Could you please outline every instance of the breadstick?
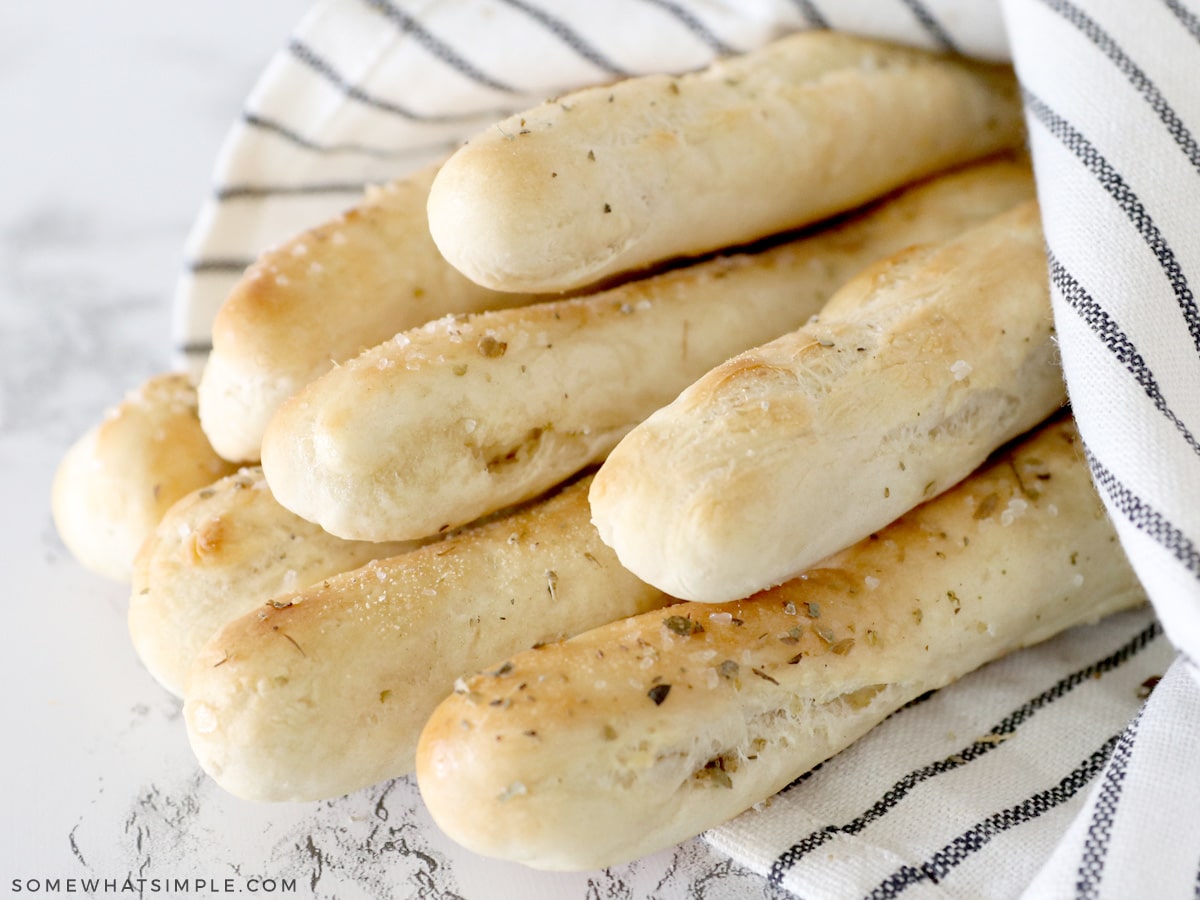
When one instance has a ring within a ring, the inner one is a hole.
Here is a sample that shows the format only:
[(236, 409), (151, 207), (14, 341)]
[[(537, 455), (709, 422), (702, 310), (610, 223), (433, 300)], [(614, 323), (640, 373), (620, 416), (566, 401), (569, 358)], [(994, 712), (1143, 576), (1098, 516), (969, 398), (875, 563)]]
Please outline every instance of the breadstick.
[(789, 583), (740, 602), (716, 606), (687, 603), (595, 629), (563, 643), (516, 655), (465, 681), (434, 712), (419, 740), (416, 774), (426, 806), (447, 835), (474, 852), (548, 869), (589, 869), (618, 864), (685, 840), (744, 811), (849, 744), (907, 702), (1011, 651), (1142, 602), (1144, 597), (1094, 492), (1071, 422), (1055, 422), (953, 490)]
[(229, 624), (204, 647), (189, 675), (184, 712), (192, 745), (204, 769), (229, 792), (255, 800), (311, 800), (337, 796), (411, 771), (417, 736), (426, 718), (462, 674), (521, 649), (666, 604), (669, 599), (626, 573), (587, 522), (586, 479), (502, 519), (473, 527), (400, 558), (376, 561), (305, 591), (278, 597), (261, 609)]
[(343, 537), (372, 540), (414, 538), (471, 521), (479, 516), (536, 495), (606, 455), (628, 430), (705, 372), (734, 354), (801, 326), (841, 284), (870, 263), (915, 241), (945, 239), (1034, 195), (1027, 166), (1009, 159), (976, 166), (919, 185), (849, 220), (759, 254), (719, 258), (591, 296), (437, 321), (384, 343), (322, 377), (285, 404), (269, 426), (263, 444), (263, 464), (273, 491), (284, 505)]
[(418, 546), (415, 542), (393, 543), (352, 542), (338, 539), (284, 509), (273, 498), (259, 468), (247, 468), (187, 495), (170, 508), (135, 558), (128, 616), (133, 646), (150, 673), (170, 692), (181, 696), (187, 669), (206, 640), (225, 623), (262, 605), (274, 596), (304, 588), (328, 576), (357, 567), (373, 559), (399, 555)]
[(832, 32), (808, 32), (785, 38), (756, 52), (723, 60), (706, 70), (678, 77), (654, 75), (575, 92), (514, 116), (472, 139), (446, 162), (433, 183), (427, 208), (433, 238), (446, 259), (478, 283), (501, 290), (556, 291), (570, 289), (663, 260), (737, 245), (823, 219), (937, 171), (1022, 144), (1022, 111), (1011, 70), (889, 45)]
[(633, 573), (677, 597), (704, 602), (728, 601), (781, 582), (833, 552), (851, 544), (968, 475), (996, 447), (1044, 420), (1065, 402), (1048, 294), (1045, 253), (1036, 204), (1029, 202), (940, 246), (917, 248), (864, 273), (836, 294), (816, 322), (718, 366), (627, 435), (598, 472), (591, 491), (592, 514), (603, 538)]
[(236, 467), (219, 458), (210, 445), (198, 421), (195, 386), (184, 373), (155, 375), (105, 414), (103, 421), (89, 430), (68, 449), (57, 469), (52, 488), (52, 515), (61, 539), (78, 561), (92, 571), (118, 581), (129, 581), (137, 550), (170, 506), (180, 497), (233, 471)]
[(305, 232), (265, 253), (245, 274), (222, 305), (213, 326), (213, 347), (200, 382), (200, 415), (205, 430), (216, 449), (227, 459), (244, 462), (258, 460), (262, 433), (271, 415), (287, 397), (343, 360), (402, 331), (448, 313), (507, 307), (530, 301), (531, 297), (487, 291), (464, 278), (441, 258), (429, 234), (424, 206), (436, 166), (368, 192), (363, 203), (335, 220)]

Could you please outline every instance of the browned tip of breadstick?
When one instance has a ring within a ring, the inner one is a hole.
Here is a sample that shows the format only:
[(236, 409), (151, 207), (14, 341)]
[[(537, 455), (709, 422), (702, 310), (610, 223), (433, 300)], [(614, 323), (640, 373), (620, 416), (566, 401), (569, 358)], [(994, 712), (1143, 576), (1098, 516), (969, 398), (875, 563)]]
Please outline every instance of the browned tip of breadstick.
[(52, 488), (52, 512), (60, 537), (74, 556), (87, 568), (116, 580), (128, 582), (136, 553), (170, 506), (179, 498), (226, 475), (235, 468), (216, 454), (199, 426), (195, 385), (185, 373), (156, 375), (105, 414), (104, 420), (89, 430), (68, 450), (57, 469)]
[(292, 394), (333, 367), (397, 333), (443, 315), (529, 303), (528, 295), (492, 292), (469, 281), (444, 261), (430, 238), (425, 209), (429, 188), (438, 167), (433, 165), (406, 178), (369, 188), (362, 202), (336, 218), (305, 231), (264, 253), (243, 275), (219, 309), (213, 328), (213, 349), (201, 379), (199, 395), (201, 420), (215, 448), (228, 459), (245, 462), (257, 460), (263, 432), (272, 414)]
[(1021, 143), (1024, 130), (1012, 71), (827, 32), (798, 34), (741, 57), (725, 59), (705, 71), (677, 77), (654, 75), (576, 92), (513, 116), (474, 138), (446, 162), (431, 188), (428, 209), (431, 232), (445, 258), (476, 282), (500, 290), (558, 291), (572, 289), (665, 260), (741, 244), (850, 209), (920, 177)]
[(622, 863), (688, 838), (749, 808), (843, 748), (912, 698), (948, 683), (1003, 653), (1046, 639), (1061, 630), (1144, 601), (1094, 490), (1071, 423), (1060, 420), (1027, 439), (954, 489), (792, 581), (743, 601), (717, 605), (685, 603), (594, 630), (562, 643), (508, 657), (460, 684), (430, 717), (417, 748), (417, 776), (426, 806), (447, 835), (475, 852), (549, 869), (588, 869)]
[(331, 575), (354, 568), (372, 559), (398, 555), (416, 547), (417, 543), (382, 543), (343, 541), (282, 508), (272, 497), (260, 468), (246, 468), (184, 496), (168, 510), (135, 557), (128, 615), (131, 639), (140, 659), (157, 681), (174, 694), (182, 695), (186, 672), (205, 641), (223, 625), (278, 595), (299, 589)]

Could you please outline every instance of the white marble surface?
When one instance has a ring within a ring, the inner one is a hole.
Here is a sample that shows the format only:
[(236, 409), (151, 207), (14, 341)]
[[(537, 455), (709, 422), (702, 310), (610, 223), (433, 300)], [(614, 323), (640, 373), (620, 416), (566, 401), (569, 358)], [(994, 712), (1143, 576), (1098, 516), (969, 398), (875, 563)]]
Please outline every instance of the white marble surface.
[[(202, 4), (163, 4), (134, 0), (105, 4), (71, 0), (58, 4), (9, 3), (0, 8), (0, 117), (4, 134), (0, 186), (0, 563), (12, 577), (5, 597), (5, 646), (0, 658), (5, 723), (0, 748), (0, 893), (91, 894), (119, 893), (149, 896), (162, 891), (151, 879), (205, 879), (216, 888), (189, 887), (192, 897), (249, 889), (249, 878), (290, 879), (296, 886), (280, 895), (308, 897), (619, 898), (731, 898), (769, 894), (764, 881), (731, 865), (698, 841), (619, 870), (550, 876), (474, 858), (450, 845), (428, 819), (411, 781), (396, 781), (331, 803), (266, 806), (236, 801), (203, 776), (189, 751), (177, 701), (156, 686), (133, 655), (125, 627), (126, 588), (86, 572), (69, 556), (55, 533), (49, 510), (50, 479), (65, 448), (128, 390), (169, 365), (170, 298), (184, 243), (223, 135), (260, 70), (307, 6), (306, 0), (210, 0)], [(100, 891), (88, 891), (85, 877), (102, 879)], [(58, 893), (46, 890), (45, 879), (61, 879)]]

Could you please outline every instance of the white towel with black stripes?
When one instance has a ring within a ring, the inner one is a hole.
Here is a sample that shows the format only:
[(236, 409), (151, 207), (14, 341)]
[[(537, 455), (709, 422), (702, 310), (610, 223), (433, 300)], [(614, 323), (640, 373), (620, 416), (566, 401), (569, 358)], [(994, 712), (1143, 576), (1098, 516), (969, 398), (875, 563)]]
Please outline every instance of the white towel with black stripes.
[(1200, 898), (1200, 679), (1192, 660), (1200, 660), (1200, 313), (1195, 289), (1200, 277), (1200, 4), (1192, 0), (532, 0), (325, 0), (316, 4), (260, 79), (217, 162), (214, 191), (195, 225), (176, 304), (175, 342), (182, 356), (203, 360), (216, 308), (240, 272), (262, 249), (353, 204), (363, 187), (431, 162), (500, 116), (571, 88), (640, 72), (694, 70), (719, 55), (753, 48), (789, 30), (829, 27), (1014, 63), (1022, 85), (1047, 242), (1056, 320), (1069, 391), (1099, 491), (1153, 603), (1153, 612), (1126, 614), (1001, 661), (905, 710), (763, 806), (704, 836), (713, 845), (764, 876), (764, 894), (818, 898), (1017, 897)]

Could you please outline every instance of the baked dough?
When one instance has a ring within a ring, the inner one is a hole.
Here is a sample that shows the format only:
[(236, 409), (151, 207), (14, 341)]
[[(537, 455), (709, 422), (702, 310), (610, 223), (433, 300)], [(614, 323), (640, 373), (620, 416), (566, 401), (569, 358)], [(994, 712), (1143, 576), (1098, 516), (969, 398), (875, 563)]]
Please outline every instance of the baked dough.
[(985, 65), (832, 32), (805, 32), (684, 76), (651, 75), (568, 94), (506, 119), (470, 140), (447, 161), (433, 182), (428, 201), (429, 228), (445, 259), (478, 283), (500, 290), (551, 292), (572, 289), (665, 260), (734, 246), (816, 221), (864, 203), (921, 177), (1023, 143), (1024, 127), (1016, 82), (1010, 68)]
[(916, 247), (863, 273), (837, 293), (815, 321), (795, 332), (733, 358), (708, 373), (636, 428), (613, 450), (592, 483), (593, 522), (624, 565), (640, 577), (676, 597), (710, 603), (736, 599), (781, 582), (879, 528), (965, 477), (995, 448), (1052, 415), (1066, 400), (1054, 336), (1043, 239), (1036, 204), (1030, 201), (944, 244)]
[(167, 373), (153, 377), (106, 412), (103, 421), (87, 431), (67, 450), (56, 471), (52, 488), (52, 515), (61, 539), (77, 560), (88, 569), (118, 581), (129, 582), (134, 559), (141, 545), (171, 505), (181, 497), (224, 476), (237, 468), (215, 454), (199, 424), (195, 383), (184, 373)]
[(417, 736), (428, 715), (461, 675), (516, 651), (625, 616), (660, 607), (670, 600), (623, 570), (589, 525), (585, 479), (509, 515), (397, 558), (375, 561), (357, 570), (332, 577), (309, 590), (282, 595), (217, 632), (198, 657), (188, 680), (184, 712), (191, 744), (205, 770), (225, 789), (248, 800), (321, 800), (411, 772)]
[(186, 673), (203, 643), (227, 622), (258, 607), (276, 595), (302, 589), (330, 575), (355, 568), (373, 559), (398, 555), (416, 547), (417, 543), (378, 543), (343, 541), (285, 510), (273, 498), (259, 468), (246, 468), (184, 497), (173, 505), (146, 541), (135, 559), (128, 615), (133, 646), (150, 673), (171, 693), (182, 695)]
[(510, 306), (530, 301), (531, 297), (487, 291), (466, 279), (442, 260), (429, 234), (424, 206), (436, 166), (370, 190), (361, 204), (336, 219), (302, 233), (267, 252), (249, 268), (220, 307), (213, 326), (213, 348), (203, 372), (199, 389), (201, 422), (214, 447), (227, 459), (242, 462), (257, 461), (264, 427), (278, 406), (300, 388), (341, 362), (403, 330), (449, 313)]
[(262, 461), (273, 492), (285, 506), (342, 537), (373, 540), (413, 538), (435, 533), (537, 495), (590, 464), (601, 461), (627, 431), (707, 371), (736, 353), (802, 326), (838, 287), (871, 263), (915, 242), (944, 239), (1034, 196), (1028, 165), (1009, 158), (967, 168), (910, 188), (856, 216), (759, 254), (721, 257), (591, 296), (440, 320), (398, 336), (321, 377), (282, 406), (266, 431)]
[(1141, 603), (1145, 598), (1094, 492), (1073, 424), (1059, 420), (954, 489), (792, 581), (744, 601), (721, 605), (683, 604), (595, 629), (567, 642), (509, 657), (463, 683), (434, 712), (420, 738), (416, 762), (419, 787), (431, 815), (447, 835), (474, 852), (548, 869), (591, 869), (623, 863), (673, 844), (736, 816), (843, 748), (909, 701), (1011, 651), (1045, 640), (1062, 630)]

